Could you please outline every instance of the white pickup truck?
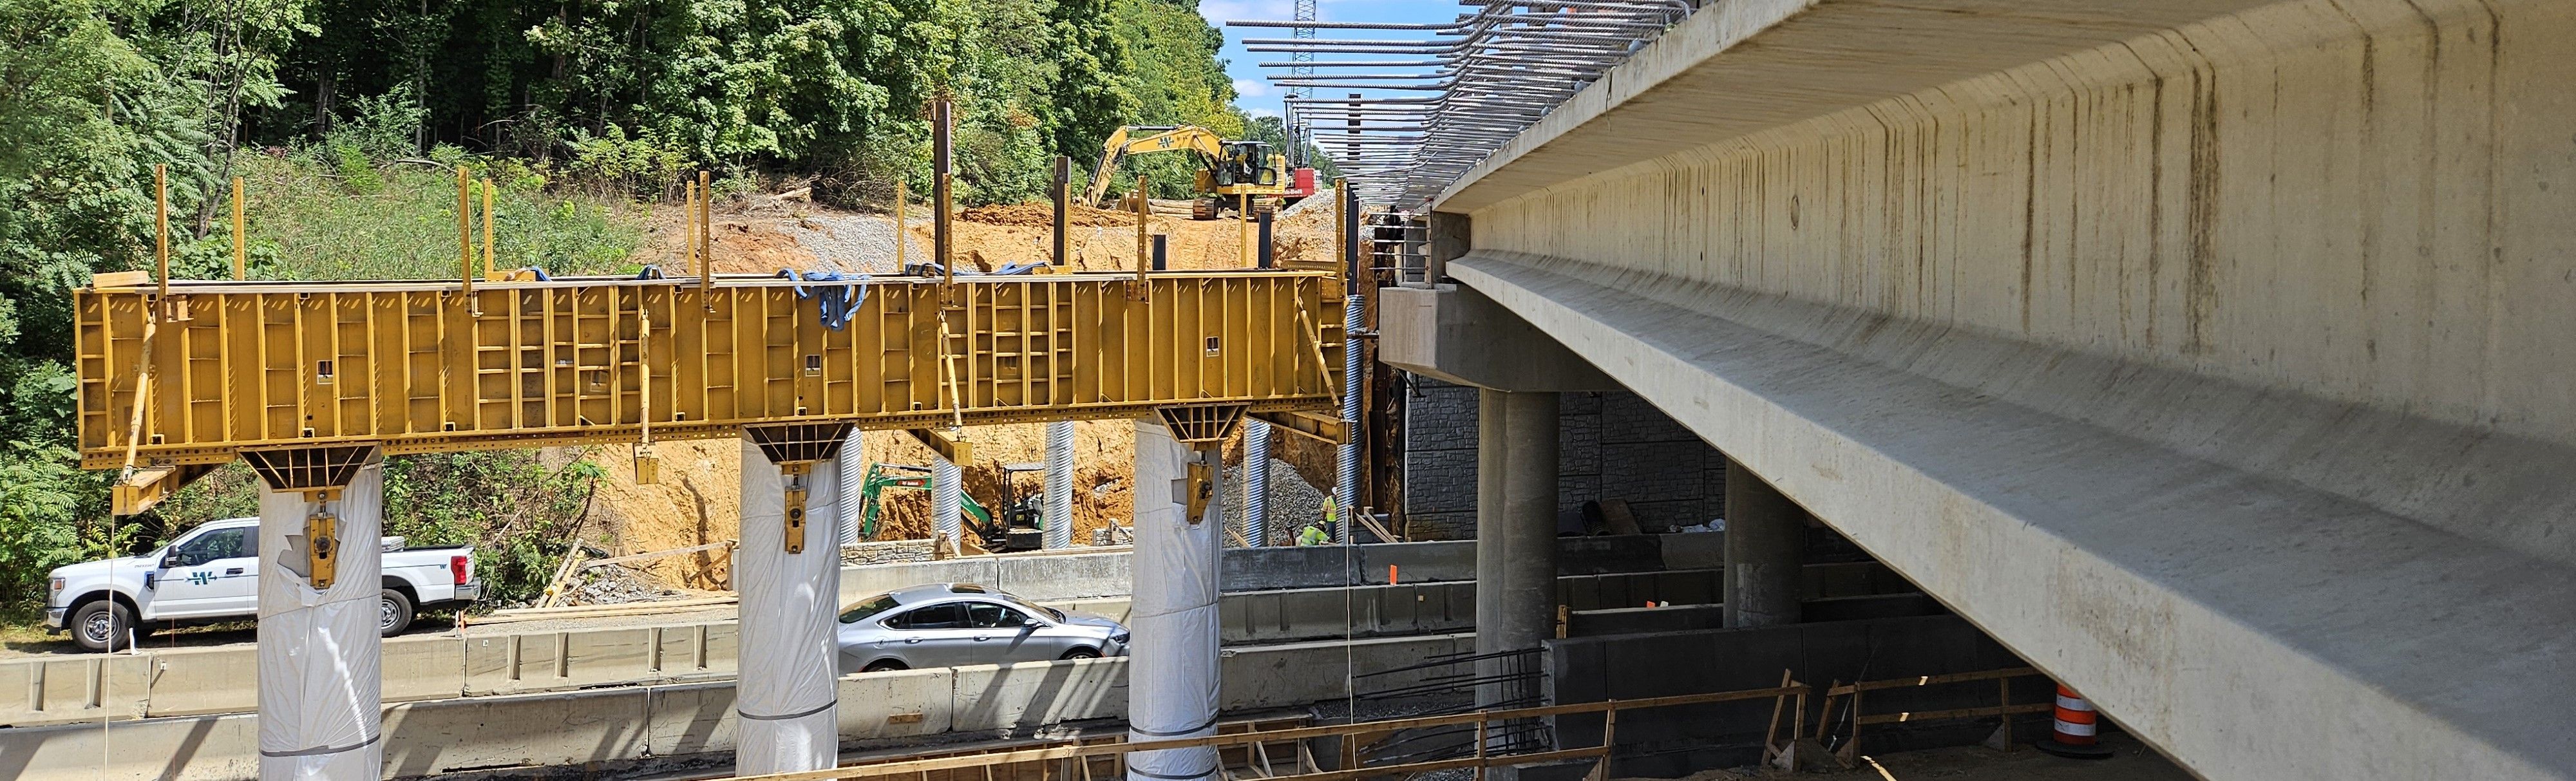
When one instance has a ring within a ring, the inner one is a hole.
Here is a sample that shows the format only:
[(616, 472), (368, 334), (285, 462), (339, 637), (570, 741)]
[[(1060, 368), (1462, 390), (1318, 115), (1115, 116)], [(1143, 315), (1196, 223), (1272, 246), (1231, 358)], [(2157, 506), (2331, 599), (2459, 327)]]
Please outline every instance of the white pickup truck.
[[(156, 625), (189, 624), (255, 618), (258, 612), (258, 518), (237, 518), (204, 523), (163, 548), (143, 556), (87, 562), (56, 568), (50, 574), (46, 621), (53, 632), (69, 630), (78, 645), (97, 652), (125, 646), (131, 629), (138, 634)], [(387, 537), (381, 561), (382, 590), (381, 635), (392, 636), (407, 628), (420, 607), (461, 605), (479, 598), (483, 587), (474, 574), (471, 547), (404, 549), (400, 537)]]

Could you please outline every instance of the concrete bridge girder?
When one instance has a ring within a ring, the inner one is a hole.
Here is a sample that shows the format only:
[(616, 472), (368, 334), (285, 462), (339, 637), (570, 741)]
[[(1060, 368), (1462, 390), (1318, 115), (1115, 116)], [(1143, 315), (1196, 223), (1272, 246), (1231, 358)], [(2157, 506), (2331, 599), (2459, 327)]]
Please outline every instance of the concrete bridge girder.
[(1473, 218), (1473, 247), (1449, 274), (1624, 383), (2041, 668), (2082, 690), (2113, 718), (2207, 778), (2571, 777), (2576, 751), (2558, 732), (2576, 650), (2576, 539), (2556, 532), (2575, 516), (2576, 348), (2557, 313), (2576, 296), (2576, 158), (2568, 136), (2576, 7), (2537, 0), (1941, 3), (1907, 6), (1830, 1), (1726, 4), (1684, 23), (1455, 186), (1435, 209)]
[[(2568, 763), (2554, 729), (2528, 719), (2564, 702), (2564, 662), (2576, 648), (2576, 589), (2565, 566), (2477, 542), (2274, 477), (2234, 469), (1897, 368), (1564, 275), (1480, 258), (1452, 266), (1463, 281), (1489, 291), (1609, 366), (1637, 392), (1711, 440), (1741, 443), (1729, 453), (1871, 553), (2037, 665), (2083, 690), (2124, 726), (2210, 777), (2297, 778), (2404, 769), (2479, 768), (2476, 777), (2551, 777)], [(1940, 351), (1942, 328), (1906, 333), (1904, 352), (2008, 365), (2049, 363), (2046, 350), (2015, 355), (1974, 339)], [(2248, 393), (2204, 412), (2239, 419), (2316, 420), (2283, 436), (2332, 439), (2334, 420)], [(2174, 405), (2208, 404), (2210, 395), (2181, 394)]]

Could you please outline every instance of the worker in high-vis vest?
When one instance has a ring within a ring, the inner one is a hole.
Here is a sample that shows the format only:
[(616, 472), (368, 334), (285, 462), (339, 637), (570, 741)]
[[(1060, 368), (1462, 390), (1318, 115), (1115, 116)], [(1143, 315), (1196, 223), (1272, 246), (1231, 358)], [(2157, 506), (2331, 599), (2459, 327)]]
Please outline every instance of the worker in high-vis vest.
[(1316, 546), (1323, 545), (1329, 542), (1330, 538), (1323, 528), (1321, 522), (1310, 522), (1299, 531), (1296, 540), (1297, 546)]
[(1332, 495), (1328, 494), (1322, 498), (1321, 507), (1321, 527), (1328, 535), (1341, 528), (1339, 524), (1339, 506)]

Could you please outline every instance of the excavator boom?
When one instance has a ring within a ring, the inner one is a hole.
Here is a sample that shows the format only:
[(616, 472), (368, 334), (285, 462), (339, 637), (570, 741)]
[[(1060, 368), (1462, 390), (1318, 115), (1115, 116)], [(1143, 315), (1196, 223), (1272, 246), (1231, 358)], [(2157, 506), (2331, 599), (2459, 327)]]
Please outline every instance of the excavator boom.
[(1213, 163), (1224, 153), (1225, 141), (1212, 131), (1194, 126), (1127, 126), (1119, 129), (1105, 141), (1103, 155), (1096, 166), (1082, 203), (1100, 207), (1110, 183), (1110, 177), (1119, 162), (1129, 155), (1171, 151), (1189, 151), (1195, 153), (1202, 168)]

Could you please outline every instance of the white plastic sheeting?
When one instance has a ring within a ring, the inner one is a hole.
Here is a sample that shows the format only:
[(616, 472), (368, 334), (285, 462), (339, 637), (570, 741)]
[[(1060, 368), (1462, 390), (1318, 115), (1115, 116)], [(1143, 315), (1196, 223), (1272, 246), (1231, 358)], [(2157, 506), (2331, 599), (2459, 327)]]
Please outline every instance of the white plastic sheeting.
[(1063, 549), (1071, 546), (1073, 529), (1072, 490), (1074, 467), (1073, 447), (1075, 427), (1073, 422), (1056, 422), (1047, 424), (1045, 444), (1044, 547), (1048, 549)]
[(335, 514), (339, 555), (331, 588), (317, 592), (307, 577), (305, 524), (315, 508), (301, 491), (262, 491), (259, 531), (258, 622), (259, 775), (262, 781), (373, 779), (382, 777), (380, 635), (382, 470), (380, 463), (369, 463), (326, 509)]
[[(1219, 538), (1224, 492), (1220, 485), (1199, 524), (1186, 519), (1187, 463), (1195, 457), (1214, 458), (1214, 451), (1201, 455), (1179, 445), (1159, 422), (1142, 420), (1135, 422), (1134, 583), (1130, 617), (1130, 741), (1164, 740), (1213, 735), (1219, 700)], [(1136, 752), (1129, 757), (1129, 781), (1191, 781), (1216, 775), (1219, 756), (1213, 747)]]
[(736, 775), (751, 775), (832, 768), (838, 755), (835, 621), (840, 565), (838, 547), (838, 460), (815, 462), (808, 473), (806, 546), (800, 554), (787, 554), (784, 547), (784, 475), (754, 444), (742, 442), (742, 521), (733, 577), (740, 598)]

